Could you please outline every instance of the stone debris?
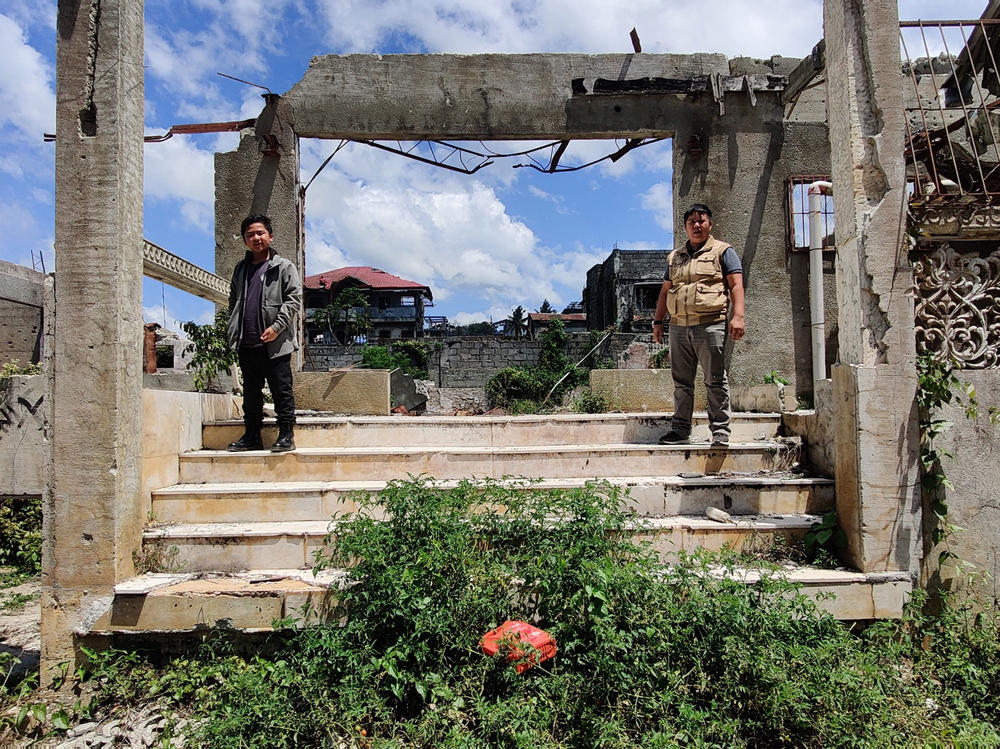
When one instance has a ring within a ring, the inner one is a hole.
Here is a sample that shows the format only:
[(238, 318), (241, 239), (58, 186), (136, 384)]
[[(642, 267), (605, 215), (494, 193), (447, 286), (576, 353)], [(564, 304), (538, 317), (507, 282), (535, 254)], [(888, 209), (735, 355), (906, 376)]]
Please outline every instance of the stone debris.
[[(57, 749), (102, 749), (106, 747), (126, 747), (139, 748), (154, 747), (160, 745), (163, 732), (171, 724), (171, 720), (164, 714), (164, 705), (158, 702), (153, 702), (110, 716), (105, 721), (83, 723), (69, 730), (62, 742), (50, 745)], [(190, 721), (182, 718), (173, 723), (169, 746), (176, 748), (183, 747), (187, 744), (184, 735), (191, 727)]]
[(714, 521), (721, 523), (736, 524), (733, 518), (729, 513), (717, 508), (709, 506), (706, 509), (705, 513), (706, 517)]

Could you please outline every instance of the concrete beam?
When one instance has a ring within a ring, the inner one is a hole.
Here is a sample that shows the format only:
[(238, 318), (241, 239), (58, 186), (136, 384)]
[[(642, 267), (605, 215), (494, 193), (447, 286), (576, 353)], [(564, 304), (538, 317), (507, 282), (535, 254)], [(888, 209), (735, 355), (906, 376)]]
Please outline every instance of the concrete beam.
[[(669, 136), (691, 113), (691, 94), (658, 92), (647, 79), (716, 79), (721, 91), (721, 77), (730, 75), (728, 59), (721, 54), (575, 54), (387, 55), (327, 55), (313, 58), (305, 75), (284, 97), (294, 112), (296, 133), (301, 137), (417, 140), (427, 138), (470, 139), (521, 139), (606, 138), (649, 135)], [(612, 83), (606, 94), (594, 94), (598, 79)], [(697, 106), (716, 105), (708, 94), (692, 94), (701, 100)], [(638, 93), (616, 93), (614, 89), (631, 87)], [(741, 76), (731, 87), (745, 86)], [(778, 83), (756, 82), (766, 88)]]
[(132, 553), (140, 547), (143, 520), (140, 499), (140, 467), (142, 436), (141, 357), (143, 326), (141, 307), (144, 83), (143, 72), (143, 0), (59, 0), (57, 28), (57, 91), (55, 271), (56, 304), (53, 339), (48, 358), (51, 393), (51, 467), (43, 514), (42, 644), (43, 681), (54, 664), (76, 660), (74, 633), (85, 632), (113, 598), (114, 584), (134, 574)]
[(146, 240), (143, 240), (143, 272), (146, 276), (169, 284), (176, 288), (200, 297), (219, 305), (228, 305), (229, 281), (199, 267)]

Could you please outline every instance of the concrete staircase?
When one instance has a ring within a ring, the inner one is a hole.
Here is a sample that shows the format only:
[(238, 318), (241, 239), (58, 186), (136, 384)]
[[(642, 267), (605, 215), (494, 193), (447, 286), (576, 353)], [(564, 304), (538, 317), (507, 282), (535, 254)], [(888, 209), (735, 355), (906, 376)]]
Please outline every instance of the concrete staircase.
[[(468, 477), (539, 479), (538, 488), (574, 488), (596, 477), (628, 489), (632, 508), (646, 522), (632, 534), (649, 542), (666, 563), (681, 550), (741, 548), (750, 541), (765, 542), (771, 537), (800, 538), (835, 503), (832, 480), (801, 477), (788, 471), (797, 461), (796, 449), (779, 440), (780, 414), (735, 414), (731, 446), (708, 445), (705, 415), (696, 415), (695, 434), (705, 434), (702, 443), (662, 446), (655, 442), (669, 427), (667, 414), (570, 415), (533, 417), (431, 417), (301, 418), (296, 433), (297, 449), (291, 453), (225, 453), (224, 446), (243, 432), (238, 421), (205, 424), (202, 449), (180, 455), (180, 483), (152, 493), (153, 523), (143, 533), (148, 556), (162, 555), (182, 573), (147, 573), (118, 585), (112, 609), (96, 623), (93, 633), (187, 631), (223, 625), (249, 631), (264, 630), (309, 602), (314, 610), (343, 578), (341, 572), (311, 573), (313, 555), (331, 529), (331, 516), (357, 510), (356, 492), (378, 492), (390, 480), (425, 474), (446, 486)], [(809, 593), (834, 592), (836, 597), (821, 604), (842, 619), (867, 619), (897, 616), (910, 583), (905, 575), (798, 569), (787, 571)], [(706, 507), (716, 507), (734, 515), (735, 523), (719, 523), (705, 518)], [(274, 428), (265, 429), (265, 445), (274, 438)]]

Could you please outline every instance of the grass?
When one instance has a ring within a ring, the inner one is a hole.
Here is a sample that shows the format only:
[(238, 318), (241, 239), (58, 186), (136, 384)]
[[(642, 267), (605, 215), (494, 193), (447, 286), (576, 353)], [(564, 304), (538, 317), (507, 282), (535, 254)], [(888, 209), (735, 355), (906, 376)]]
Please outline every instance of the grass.
[(38, 599), (38, 594), (27, 594), (15, 591), (13, 592), (0, 592), (0, 613), (7, 614), (19, 613), (27, 604)]
[[(707, 574), (709, 565), (746, 563), (734, 555), (695, 555), (666, 571), (648, 550), (613, 530), (636, 520), (627, 512), (624, 493), (605, 484), (574, 491), (523, 491), (493, 483), (468, 483), (446, 491), (416, 480), (393, 483), (376, 498), (359, 497), (361, 512), (343, 518), (317, 568), (351, 566), (353, 584), (338, 593), (325, 625), (278, 631), (265, 652), (242, 656), (224, 634), (209, 636), (196, 652), (179, 658), (118, 650), (93, 652), (85, 677), (105, 712), (157, 698), (188, 719), (187, 745), (213, 747), (675, 747), (803, 747), (937, 745), (1000, 746), (1000, 624), (994, 614), (953, 598), (933, 608), (918, 591), (901, 621), (881, 622), (857, 634), (822, 612), (788, 583), (772, 577), (752, 587)], [(478, 649), (481, 635), (508, 619), (525, 619), (550, 632), (559, 644), (556, 657), (520, 675), (502, 658), (487, 658)], [(389, 521), (374, 520), (375, 504), (385, 507)]]

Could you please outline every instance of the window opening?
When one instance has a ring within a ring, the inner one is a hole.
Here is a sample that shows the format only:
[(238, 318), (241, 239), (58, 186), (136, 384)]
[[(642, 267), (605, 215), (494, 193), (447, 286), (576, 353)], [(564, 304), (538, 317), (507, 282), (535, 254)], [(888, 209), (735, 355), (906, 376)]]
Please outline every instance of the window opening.
[[(787, 234), (789, 251), (806, 251), (810, 250), (809, 225), (809, 200), (808, 193), (809, 185), (816, 181), (829, 181), (829, 175), (792, 175), (787, 182), (788, 220)], [(834, 206), (832, 196), (822, 195), (821, 213), (823, 225), (823, 234), (822, 249), (827, 250), (834, 250)]]

